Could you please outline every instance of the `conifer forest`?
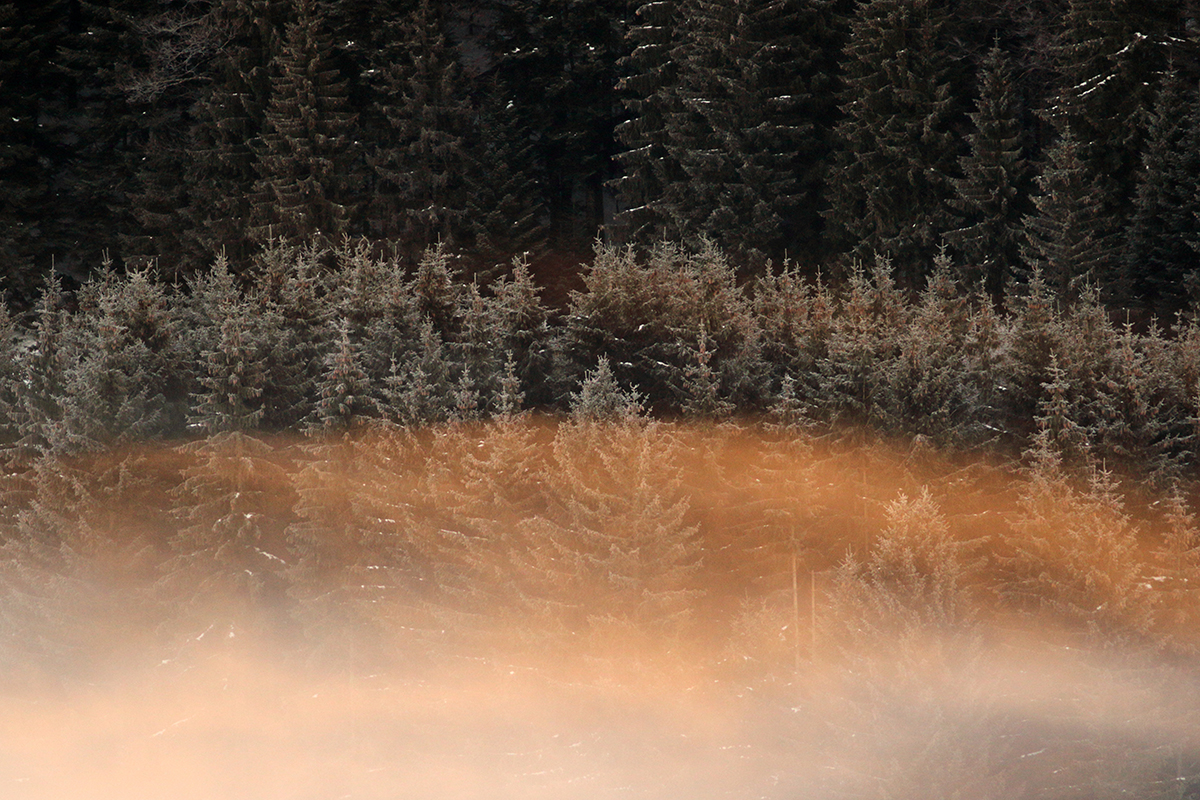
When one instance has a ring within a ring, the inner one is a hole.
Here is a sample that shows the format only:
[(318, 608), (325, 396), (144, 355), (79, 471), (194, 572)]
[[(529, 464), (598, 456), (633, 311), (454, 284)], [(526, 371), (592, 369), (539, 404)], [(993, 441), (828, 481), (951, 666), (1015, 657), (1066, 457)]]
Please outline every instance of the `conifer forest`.
[(0, 797), (18, 800), (468, 800), (716, 800), (1183, 800), (1200, 794), (1200, 6), (1189, 0), (15, 0), (0, 5)]

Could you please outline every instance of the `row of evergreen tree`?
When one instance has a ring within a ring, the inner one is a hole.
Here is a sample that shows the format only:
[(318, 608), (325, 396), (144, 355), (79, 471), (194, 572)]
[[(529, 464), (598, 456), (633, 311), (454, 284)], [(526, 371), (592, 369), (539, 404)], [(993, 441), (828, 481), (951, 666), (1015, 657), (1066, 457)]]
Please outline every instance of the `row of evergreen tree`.
[(1200, 65), (1193, 8), (1186, 2), (869, 0), (671, 0), (586, 4), (557, 0), (357, 3), (350, 0), (216, 0), (167, 4), (142, 0), (22, 2), (0, 9), (0, 218), (6, 286), (27, 298), (50, 265), (79, 278), (104, 248), (127, 265), (156, 261), (167, 274), (205, 269), (223, 252), (237, 272), (271, 238), (333, 241), (361, 236), (414, 262), (438, 239), (491, 263), (515, 252), (584, 251), (598, 231), (617, 242), (715, 240), (744, 268), (787, 256), (809, 267), (889, 255), (901, 286), (919, 289), (940, 246), (950, 245), (963, 282), (983, 281), (993, 296), (1037, 266), (1056, 291), (1071, 293), (1086, 279), (1103, 287), (1106, 301), (1171, 310), (1187, 303), (1195, 263)]
[[(479, 419), (525, 410), (566, 411), (589, 371), (600, 370), (615, 392), (632, 392), (653, 413), (718, 419), (757, 413), (823, 429), (850, 424), (958, 448), (1019, 454), (1044, 427), (1068, 459), (1171, 480), (1195, 470), (1200, 374), (1200, 325), (1184, 316), (1169, 330), (1115, 323), (1095, 289), (1084, 288), (1075, 303), (1063, 304), (1037, 270), (1001, 307), (956, 283), (948, 255), (938, 256), (925, 288), (914, 298), (900, 289), (887, 259), (852, 271), (838, 292), (789, 266), (742, 283), (732, 263), (714, 246), (695, 252), (663, 244), (644, 259), (631, 248), (600, 248), (563, 310), (548, 308), (522, 259), (487, 285), (464, 281), (460, 264), (442, 247), (430, 249), (414, 268), (348, 244), (335, 252), (278, 245), (263, 252), (249, 273), (235, 276), (223, 258), (179, 288), (154, 281), (148, 269), (119, 274), (109, 265), (75, 294), (51, 280), (25, 322), (5, 313), (0, 338), (0, 426), (9, 456), (28, 467), (44, 457), (100, 452), (139, 442), (199, 438), (235, 431), (292, 432)], [(600, 415), (612, 411), (603, 394), (593, 401)]]

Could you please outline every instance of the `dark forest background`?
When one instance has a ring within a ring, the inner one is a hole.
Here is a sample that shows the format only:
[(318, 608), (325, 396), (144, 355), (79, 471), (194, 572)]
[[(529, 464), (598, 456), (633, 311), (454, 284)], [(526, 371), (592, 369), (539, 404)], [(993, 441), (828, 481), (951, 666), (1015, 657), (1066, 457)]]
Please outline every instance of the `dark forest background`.
[(996, 295), (1037, 267), (1058, 295), (1098, 285), (1107, 304), (1171, 314), (1190, 303), (1197, 260), (1200, 109), (1196, 10), (1193, 3), (1080, 0), (870, 0), (575, 2), (571, 0), (343, 1), (293, 0), (19, 0), (0, 7), (0, 266), (12, 303), (27, 307), (52, 269), (80, 283), (106, 259), (171, 278), (208, 270), (221, 253), (239, 274), (270, 240), (339, 245), (346, 236), (413, 264), (432, 243), (442, 242), (478, 272), (526, 251), (540, 273), (575, 272), (597, 237), (609, 244), (713, 241), (745, 275), (761, 272), (768, 259), (842, 278), (852, 261), (887, 254), (902, 288), (922, 288), (940, 248), (948, 248), (956, 278)]

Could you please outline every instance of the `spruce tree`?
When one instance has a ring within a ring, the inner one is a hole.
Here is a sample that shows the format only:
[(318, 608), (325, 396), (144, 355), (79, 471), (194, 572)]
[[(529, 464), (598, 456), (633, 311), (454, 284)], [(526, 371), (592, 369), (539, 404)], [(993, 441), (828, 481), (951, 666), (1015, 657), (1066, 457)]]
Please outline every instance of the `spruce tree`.
[(1086, 281), (1101, 285), (1111, 292), (1118, 288), (1112, 285), (1114, 256), (1111, 222), (1103, 206), (1103, 178), (1093, 172), (1081, 151), (1081, 146), (1071, 129), (1067, 128), (1048, 152), (1041, 172), (1036, 179), (1039, 194), (1032, 199), (1036, 210), (1025, 218), (1027, 246), (1025, 260), (1042, 271), (1046, 284), (1065, 302), (1078, 296)]
[(624, 173), (614, 183), (623, 205), (616, 221), (621, 241), (648, 244), (664, 235), (668, 212), (664, 207), (666, 187), (684, 179), (682, 169), (669, 152), (668, 118), (678, 111), (678, 65), (670, 55), (677, 43), (679, 26), (679, 2), (656, 0), (639, 5), (625, 32), (627, 54), (618, 63), (620, 74), (618, 89), (626, 115), (613, 131), (622, 149), (617, 156)]
[(54, 429), (64, 451), (99, 452), (114, 448), (126, 448), (181, 432), (186, 399), (184, 385), (177, 374), (179, 358), (177, 332), (169, 311), (166, 293), (146, 269), (117, 276), (109, 266), (80, 291), (77, 330), (80, 354), (65, 371), (61, 401), (62, 417)]
[(1114, 229), (1124, 228), (1129, 222), (1139, 156), (1143, 148), (1145, 114), (1150, 110), (1159, 75), (1166, 72), (1166, 57), (1171, 48), (1168, 42), (1179, 33), (1179, 8), (1171, 4), (1146, 4), (1130, 0), (1070, 0), (1065, 7), (1060, 38), (1053, 52), (1058, 79), (1058, 91), (1046, 113), (1061, 134), (1068, 126), (1079, 143), (1081, 159), (1094, 174), (1104, 176), (1103, 193), (1097, 198), (1105, 215), (1111, 216)]
[(311, 415), (316, 399), (316, 384), (321, 373), (324, 354), (332, 343), (331, 309), (327, 301), (330, 277), (320, 263), (323, 253), (312, 245), (293, 247), (276, 242), (267, 246), (254, 260), (254, 282), (248, 292), (248, 299), (262, 310), (256, 321), (258, 337), (268, 343), (269, 351), (261, 427), (272, 430), (287, 430), (295, 428)]
[(670, 51), (679, 68), (675, 89), (675, 107), (667, 116), (667, 153), (682, 168), (682, 178), (666, 183), (663, 206), (670, 220), (670, 232), (695, 246), (702, 235), (725, 247), (734, 258), (759, 267), (768, 258), (782, 258), (789, 248), (795, 253), (800, 242), (812, 246), (816, 220), (806, 215), (816, 198), (813, 163), (821, 159), (825, 145), (821, 125), (830, 110), (810, 90), (819, 61), (819, 49), (827, 21), (819, 8), (806, 4), (759, 2), (746, 6), (726, 0), (689, 0), (681, 5), (679, 43)]
[(1037, 404), (1042, 396), (1042, 385), (1052, 360), (1060, 349), (1064, 334), (1055, 293), (1043, 278), (1041, 269), (1035, 266), (1026, 284), (1011, 284), (1007, 296), (1005, 309), (1008, 319), (1008, 339), (1011, 344), (997, 372), (1004, 390), (1005, 412), (1012, 424), (1026, 427), (1036, 411)]
[(887, 427), (893, 430), (904, 430), (940, 443), (959, 446), (976, 444), (990, 439), (985, 412), (989, 395), (986, 357), (972, 337), (972, 298), (953, 277), (955, 271), (948, 256), (939, 254), (928, 282), (913, 310), (910, 322), (900, 334), (897, 358), (891, 367), (886, 390), (888, 415), (894, 419)]
[(487, 46), (495, 56), (494, 72), (514, 108), (539, 135), (535, 156), (542, 166), (542, 197), (551, 216), (552, 235), (557, 246), (576, 251), (587, 251), (605, 219), (604, 185), (610, 178), (616, 147), (613, 130), (617, 120), (617, 61), (626, 50), (623, 34), (629, 14), (630, 0), (601, 4), (559, 0), (520, 0), (516, 2), (488, 2), (496, 15)]
[(549, 374), (552, 367), (552, 358), (549, 323), (551, 312), (540, 296), (540, 289), (535, 282), (525, 259), (515, 258), (508, 274), (502, 276), (491, 285), (488, 301), (492, 324), (492, 347), (506, 353), (518, 382), (518, 389), (532, 406), (547, 404), (551, 401)]
[(959, 114), (952, 91), (951, 65), (945, 40), (947, 12), (940, 0), (873, 0), (858, 5), (843, 57), (845, 73), (840, 99), (844, 116), (835, 127), (835, 154), (827, 188), (826, 230), (836, 250), (866, 262), (879, 255), (892, 259), (898, 282), (911, 289), (922, 285), (945, 233), (954, 227), (952, 208), (958, 146), (953, 130)]
[(285, 532), (292, 559), (286, 570), (289, 596), (297, 602), (294, 613), (316, 645), (342, 650), (341, 659), (353, 653), (354, 642), (362, 632), (354, 627), (362, 622), (354, 613), (353, 599), (363, 593), (355, 584), (355, 568), (360, 566), (364, 518), (361, 508), (366, 476), (363, 466), (373, 442), (366, 432), (380, 410), (370, 391), (369, 380), (359, 364), (357, 350), (349, 335), (349, 324), (341, 322), (334, 348), (327, 354), (317, 389), (319, 396), (314, 415), (308, 422), (301, 466), (293, 480), (296, 495), (295, 518)]
[(810, 282), (795, 265), (787, 264), (777, 271), (773, 270), (759, 277), (753, 285), (752, 294), (755, 320), (761, 333), (762, 360), (766, 366), (772, 391), (779, 385), (781, 395), (776, 402), (783, 402), (795, 411), (808, 396), (819, 396), (823, 388), (819, 365), (823, 358), (836, 310), (836, 303), (828, 286), (820, 281)]
[[(669, 643), (685, 629), (700, 591), (691, 584), (700, 559), (696, 528), (686, 519), (690, 501), (681, 485), (678, 443), (667, 426), (646, 420), (627, 407), (618, 418), (601, 421), (583, 413), (583, 404), (576, 406), (576, 419), (561, 426), (555, 437), (552, 479), (560, 510), (551, 513), (552, 524), (541, 532), (542, 554), (534, 553), (547, 570), (548, 594), (566, 630), (586, 635), (601, 649), (612, 640), (620, 646), (629, 635), (647, 637), (647, 641)], [(575, 575), (575, 587), (565, 594), (555, 582), (562, 572)]]
[(989, 51), (982, 64), (975, 112), (969, 115), (974, 127), (968, 138), (969, 154), (959, 157), (963, 177), (954, 180), (957, 198), (954, 204), (961, 217), (960, 227), (946, 233), (946, 239), (958, 252), (961, 260), (959, 274), (964, 283), (972, 286), (981, 282), (990, 297), (1000, 297), (1007, 283), (1023, 272), (1022, 250), (1024, 230), (1021, 218), (1026, 201), (1028, 170), (1023, 151), (1012, 64), (997, 43)]
[(238, 269), (256, 248), (250, 229), (253, 219), (251, 202), (256, 181), (260, 179), (252, 146), (263, 131), (265, 113), (271, 94), (271, 64), (280, 46), (280, 33), (287, 11), (278, 0), (222, 0), (213, 7), (219, 25), (229, 32), (229, 40), (217, 60), (214, 79), (197, 104), (189, 151), (189, 168), (185, 173), (189, 197), (186, 234), (195, 265), (205, 267), (223, 253)]
[(1174, 70), (1162, 82), (1150, 114), (1133, 203), (1133, 215), (1126, 233), (1123, 269), (1133, 297), (1162, 316), (1184, 308), (1195, 291), (1200, 258), (1196, 248), (1200, 241), (1200, 195), (1196, 188), (1196, 177), (1200, 170), (1200, 93)]
[(219, 19), (219, 12), (206, 4), (185, 4), (178, 8), (141, 4), (133, 13), (127, 13), (120, 32), (122, 62), (116, 65), (114, 80), (136, 120), (136, 127), (129, 135), (131, 146), (124, 155), (130, 173), (127, 206), (124, 210), (121, 257), (130, 266), (155, 262), (161, 274), (170, 275), (198, 266), (184, 229), (188, 224), (185, 213), (189, 200), (189, 182), (180, 178), (189, 169), (189, 137), (196, 122), (192, 111), (214, 79), (214, 67), (226, 42), (227, 31)]
[(324, 359), (324, 367), (317, 389), (319, 398), (311, 425), (314, 429), (341, 434), (350, 434), (377, 414), (377, 406), (373, 399), (368, 377), (359, 364), (357, 349), (350, 340), (348, 325), (343, 321), (338, 330), (338, 337), (335, 347)]
[(822, 375), (821, 410), (832, 419), (866, 425), (886, 423), (892, 406), (891, 387), (895, 365), (900, 352), (901, 336), (910, 324), (910, 310), (893, 276), (893, 267), (888, 259), (878, 256), (870, 273), (856, 265), (851, 269), (845, 294), (835, 315), (824, 356), (819, 365)]
[(473, 254), (488, 261), (505, 261), (522, 255), (536, 260), (548, 251), (550, 213), (543, 196), (544, 178), (535, 153), (536, 133), (518, 111), (514, 103), (504, 95), (498, 83), (494, 81), (489, 84), (479, 111), (478, 141), (472, 149), (466, 219), (473, 239), (470, 249)]
[(445, 37), (445, 9), (429, 0), (420, 0), (411, 13), (389, 23), (388, 45), (378, 51), (374, 67), (378, 112), (387, 119), (387, 127), (382, 131), (370, 162), (380, 181), (370, 214), (372, 234), (393, 240), (402, 254), (415, 261), (428, 246), (465, 244), (469, 239), (468, 202), (468, 180), (473, 168), (469, 144), (477, 134), (464, 78), (454, 49)]
[(190, 422), (204, 437), (180, 448), (190, 459), (182, 471), (183, 480), (174, 492), (175, 512), (181, 524), (170, 542), (178, 557), (169, 565), (171, 583), (182, 580), (196, 603), (242, 601), (255, 598), (277, 602), (282, 598), (284, 568), (290, 559), (284, 534), (293, 504), (292, 489), (286, 476), (272, 460), (273, 448), (254, 433), (263, 413), (261, 402), (266, 372), (263, 342), (255, 341), (251, 307), (246, 302), (228, 306), (216, 339), (204, 353), (199, 392), (194, 397)]
[(356, 159), (353, 134), (354, 116), (348, 110), (347, 82), (339, 73), (333, 59), (334, 47), (317, 0), (299, 0), (296, 19), (289, 24), (272, 66), (270, 99), (264, 111), (262, 134), (255, 143), (255, 169), (259, 178), (254, 187), (252, 236), (262, 243), (276, 238), (297, 241), (335, 242), (353, 229), (356, 219), (353, 165)]

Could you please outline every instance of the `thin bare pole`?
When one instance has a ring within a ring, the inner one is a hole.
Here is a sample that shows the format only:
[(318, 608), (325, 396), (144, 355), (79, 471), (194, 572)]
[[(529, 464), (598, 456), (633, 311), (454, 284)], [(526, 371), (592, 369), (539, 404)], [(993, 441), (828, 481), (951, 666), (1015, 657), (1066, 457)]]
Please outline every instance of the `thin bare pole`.
[(811, 656), (815, 661), (816, 657), (817, 635), (817, 622), (816, 615), (817, 611), (816, 598), (816, 570), (810, 570), (810, 646)]
[(793, 616), (794, 640), (794, 658), (795, 670), (798, 676), (801, 666), (800, 623), (800, 603), (798, 595), (798, 560), (794, 548), (791, 555), (792, 561)]

